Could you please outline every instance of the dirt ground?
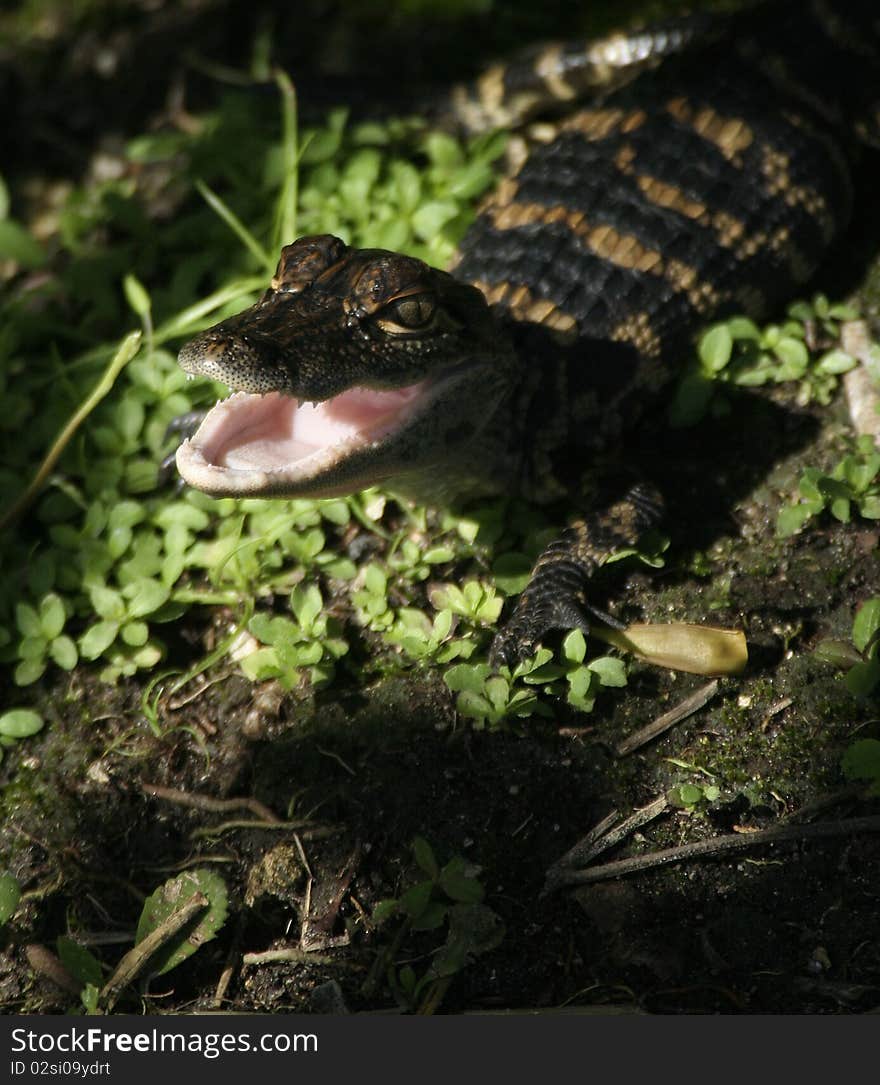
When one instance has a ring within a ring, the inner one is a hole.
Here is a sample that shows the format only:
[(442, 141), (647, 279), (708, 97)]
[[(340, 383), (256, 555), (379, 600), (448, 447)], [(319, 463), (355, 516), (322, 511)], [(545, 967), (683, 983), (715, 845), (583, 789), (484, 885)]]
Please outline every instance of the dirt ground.
[[(832, 830), (842, 820), (877, 816), (880, 806), (843, 779), (839, 758), (856, 738), (880, 738), (877, 704), (850, 695), (839, 671), (812, 653), (823, 638), (848, 638), (857, 605), (880, 592), (880, 533), (872, 521), (819, 521), (791, 540), (775, 538), (775, 514), (805, 465), (830, 466), (842, 456), (848, 427), (844, 404), (805, 409), (785, 394), (743, 395), (727, 418), (674, 434), (657, 424), (633, 438), (632, 459), (649, 458), (668, 480), (670, 559), (660, 572), (608, 572), (607, 589), (628, 618), (692, 620), (745, 629), (751, 661), (743, 677), (725, 679), (705, 706), (632, 755), (615, 755), (621, 739), (685, 699), (708, 680), (635, 664), (626, 690), (607, 692), (589, 717), (559, 705), (556, 716), (480, 732), (455, 715), (454, 698), (433, 671), (318, 693), (252, 685), (222, 664), (177, 698), (158, 698), (158, 738), (144, 716), (145, 685), (132, 680), (107, 689), (87, 667), (43, 681), (38, 702), (50, 726), (4, 761), (0, 852), (29, 892), (0, 942), (0, 1012), (63, 1012), (78, 1001), (35, 962), (33, 945), (54, 949), (55, 938), (73, 928), (109, 966), (129, 948), (145, 894), (182, 868), (210, 867), (230, 888), (229, 919), (216, 938), (175, 971), (122, 994), (119, 1009), (165, 1013), (213, 1008), (266, 1012), (376, 1011), (399, 1006), (402, 967), (425, 974), (447, 929), (402, 930), (398, 920), (376, 926), (372, 909), (422, 880), (410, 846), (416, 836), (427, 839), (441, 864), (460, 855), (485, 889), (484, 904), (497, 916), (492, 948), (469, 959), (435, 992), (440, 1012), (571, 1007), (657, 1013), (862, 1013), (880, 1008), (880, 833)], [(625, 816), (684, 784), (714, 784), (717, 797), (667, 810), (592, 864), (796, 822), (828, 826), (828, 834), (643, 869), (626, 876), (545, 891), (548, 870), (613, 809)], [(228, 617), (219, 609), (180, 636), (193, 646)], [(213, 807), (216, 799), (256, 800), (263, 806)], [(247, 958), (287, 950), (287, 959)]]

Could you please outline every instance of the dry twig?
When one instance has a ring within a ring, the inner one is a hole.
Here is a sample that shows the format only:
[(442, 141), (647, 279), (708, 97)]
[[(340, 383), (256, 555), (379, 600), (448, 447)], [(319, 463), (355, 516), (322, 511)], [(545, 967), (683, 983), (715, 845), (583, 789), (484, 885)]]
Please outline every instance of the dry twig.
[(136, 978), (146, 966), (150, 959), (159, 949), (176, 936), (181, 929), (209, 906), (209, 900), (204, 894), (197, 892), (128, 952), (118, 964), (113, 974), (102, 989), (100, 995), (100, 1000), (106, 1010), (111, 1010), (121, 990)]
[(661, 866), (699, 858), (715, 858), (731, 852), (759, 846), (836, 837), (845, 835), (880, 831), (880, 816), (875, 815), (807, 825), (782, 825), (745, 834), (735, 833), (652, 852), (644, 855), (612, 862), (596, 867), (578, 870), (558, 870), (552, 889), (570, 885), (580, 885), (622, 876)]
[(676, 706), (647, 725), (621, 741), (616, 748), (616, 756), (623, 757), (651, 741), (685, 718), (702, 708), (717, 692), (719, 685), (718, 680), (713, 680), (700, 688)]
[(153, 783), (142, 782), (141, 786), (144, 793), (149, 796), (159, 798), (180, 805), (211, 812), (225, 812), (242, 809), (248, 810), (263, 821), (273, 823), (281, 823), (281, 819), (272, 811), (258, 800), (248, 797), (221, 799), (199, 793), (187, 792)]

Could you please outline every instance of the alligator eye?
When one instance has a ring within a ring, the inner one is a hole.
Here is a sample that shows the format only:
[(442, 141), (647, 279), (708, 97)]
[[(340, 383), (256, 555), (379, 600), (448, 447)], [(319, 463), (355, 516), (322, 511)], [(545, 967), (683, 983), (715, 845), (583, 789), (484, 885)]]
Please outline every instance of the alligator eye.
[(409, 332), (426, 328), (433, 322), (436, 311), (436, 300), (432, 294), (409, 295), (397, 300), (383, 308), (376, 321), (383, 330), (392, 334)]

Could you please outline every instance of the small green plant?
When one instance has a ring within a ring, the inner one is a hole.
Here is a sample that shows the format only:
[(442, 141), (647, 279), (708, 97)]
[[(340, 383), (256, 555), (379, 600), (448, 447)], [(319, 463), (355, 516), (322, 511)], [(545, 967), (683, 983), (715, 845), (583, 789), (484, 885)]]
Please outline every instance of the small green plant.
[(679, 426), (693, 425), (708, 413), (724, 413), (730, 408), (719, 394), (719, 385), (754, 387), (772, 383), (796, 382), (799, 386), (797, 398), (801, 406), (813, 401), (824, 405), (830, 402), (840, 376), (856, 366), (856, 360), (839, 347), (812, 352), (807, 341), (817, 333), (830, 342), (838, 341), (841, 322), (854, 319), (859, 315), (849, 306), (831, 304), (823, 295), (817, 295), (812, 302), (798, 302), (788, 307), (789, 319), (782, 324), (770, 324), (761, 328), (748, 318), (738, 316), (711, 326), (699, 339), (696, 364), (681, 382), (671, 407), (671, 422)]
[(17, 648), (19, 660), (15, 670), (14, 679), (18, 685), (25, 685), (36, 680), (44, 671), (49, 661), (53, 661), (65, 670), (70, 670), (76, 665), (78, 658), (77, 646), (72, 638), (64, 632), (67, 616), (63, 600), (56, 592), (50, 592), (43, 595), (36, 606), (22, 601), (15, 606), (15, 622), (20, 638)]
[(429, 577), (434, 566), (452, 561), (456, 556), (456, 550), (449, 546), (441, 545), (424, 546), (412, 538), (405, 538), (399, 545), (391, 550), (388, 556), (388, 568), (398, 577), (415, 582), (424, 581)]
[(564, 638), (555, 662), (551, 662), (552, 654), (548, 658), (546, 649), (539, 651), (533, 660), (521, 665), (514, 670), (514, 677), (521, 677), (526, 685), (540, 687), (545, 693), (564, 698), (575, 708), (585, 712), (592, 711), (598, 691), (604, 687), (621, 687), (626, 685), (626, 667), (621, 659), (611, 656), (600, 656), (586, 661), (586, 641), (581, 630), (573, 630)]
[[(411, 659), (443, 664), (459, 659), (468, 659), (487, 643), (487, 633), (497, 622), (503, 606), (503, 599), (492, 585), (469, 579), (461, 588), (453, 584), (437, 584), (428, 589), (428, 597), (437, 611), (432, 620), (425, 612), (413, 607), (399, 608), (393, 623), (384, 634), (384, 640), (400, 647)], [(457, 555), (452, 546), (431, 546), (425, 557), (438, 556), (438, 560), (448, 561)], [(462, 636), (452, 637), (457, 630)]]
[(705, 776), (709, 783), (689, 781), (675, 786), (667, 792), (666, 797), (671, 806), (692, 813), (699, 811), (719, 799), (722, 791), (715, 782), (715, 775), (701, 766), (676, 758), (665, 758), (670, 763), (693, 774)]
[(341, 623), (323, 612), (323, 599), (317, 585), (301, 583), (290, 592), (289, 603), (293, 619), (261, 613), (253, 616), (246, 627), (262, 646), (241, 658), (241, 669), (253, 681), (276, 677), (285, 689), (290, 689), (297, 685), (304, 672), (316, 688), (331, 681), (335, 672), (335, 662), (348, 652), (348, 643), (342, 636)]
[(473, 625), (494, 626), (498, 620), (503, 606), (503, 598), (499, 597), (494, 587), (475, 580), (469, 580), (460, 588), (453, 584), (446, 584), (433, 588), (428, 594), (433, 605), (439, 610), (447, 608), (454, 614), (461, 616)]
[(12, 708), (0, 714), (0, 760), (2, 760), (5, 748), (13, 746), (21, 740), (38, 733), (44, 727), (44, 721), (41, 715), (32, 709), (20, 708)]
[[(445, 671), (444, 680), (448, 688), (456, 694), (456, 709), (461, 715), (472, 719), (477, 727), (494, 726), (507, 719), (528, 717), (534, 715), (551, 716), (552, 712), (539, 698), (536, 691), (530, 689), (516, 688), (511, 673), (504, 668), (498, 673), (493, 673), (487, 662), (457, 664)], [(548, 657), (552, 659), (552, 653), (548, 652)]]
[(354, 594), (352, 600), (361, 622), (374, 631), (389, 630), (394, 622), (394, 614), (388, 595), (388, 578), (384, 569), (376, 563), (371, 563), (363, 570), (362, 585)]
[(869, 738), (855, 741), (844, 751), (841, 761), (841, 766), (844, 776), (851, 780), (863, 780), (869, 782), (868, 795), (876, 797), (880, 796), (880, 740)]
[[(496, 948), (504, 938), (504, 926), (497, 914), (483, 903), (485, 891), (478, 878), (481, 869), (456, 855), (441, 867), (430, 844), (422, 837), (413, 840), (412, 849), (416, 864), (424, 877), (396, 898), (379, 901), (373, 912), (373, 922), (380, 926), (397, 919), (398, 926), (390, 946), (380, 954), (367, 985), (375, 984), (375, 977), (384, 973), (392, 993), (401, 1008), (408, 1012), (431, 1013), (437, 1009), (452, 979), (476, 957)], [(445, 937), (431, 952), (431, 962), (420, 976), (409, 963), (398, 966), (395, 958), (407, 940), (418, 932), (438, 932)]]
[(18, 906), (21, 896), (21, 889), (18, 881), (10, 871), (4, 871), (0, 876), (0, 928), (6, 925), (13, 916)]
[(846, 523), (850, 521), (853, 510), (866, 519), (880, 519), (880, 455), (870, 435), (858, 438), (854, 452), (846, 456), (827, 475), (816, 468), (805, 468), (799, 481), (800, 501), (781, 510), (777, 522), (777, 532), (782, 537), (793, 535), (803, 527), (806, 522), (826, 509), (839, 521)]
[(667, 799), (671, 806), (679, 808), (689, 812), (693, 812), (702, 806), (716, 801), (720, 795), (720, 789), (714, 785), (700, 785), (689, 783), (685, 783), (672, 788), (667, 794)]
[[(213, 939), (226, 920), (228, 901), (226, 885), (215, 872), (205, 869), (194, 869), (171, 878), (153, 892), (145, 901), (138, 924), (133, 949), (127, 952), (105, 983), (103, 964), (89, 949), (68, 936), (60, 936), (56, 943), (57, 956), (70, 976), (81, 985), (80, 1001), (87, 1013), (93, 1014), (111, 1010), (121, 989), (139, 976), (158, 976), (176, 967), (193, 954), (207, 941)], [(182, 924), (174, 922), (179, 915), (186, 919)]]
[(396, 622), (385, 634), (385, 641), (400, 646), (407, 656), (416, 661), (429, 661), (439, 664), (448, 663), (455, 659), (468, 659), (477, 648), (477, 641), (470, 638), (452, 638), (451, 634), (455, 627), (456, 618), (451, 609), (445, 609), (438, 612), (433, 619), (417, 608), (405, 607), (398, 610)]
[(626, 667), (621, 659), (609, 655), (586, 660), (586, 641), (580, 630), (573, 630), (564, 639), (555, 662), (552, 650), (540, 647), (535, 656), (517, 665), (513, 670), (503, 666), (494, 674), (487, 663), (460, 663), (448, 669), (443, 677), (447, 685), (457, 695), (456, 706), (459, 713), (474, 720), (478, 726), (494, 726), (506, 719), (535, 715), (552, 716), (553, 712), (538, 693), (566, 700), (572, 707), (585, 712), (592, 711), (599, 691), (604, 687), (620, 687), (626, 685)]
[(852, 626), (851, 642), (843, 640), (825, 639), (817, 647), (814, 653), (820, 659), (846, 670), (845, 681), (848, 689), (856, 695), (865, 697), (871, 695), (880, 683), (880, 597), (873, 597), (862, 604), (856, 614)]

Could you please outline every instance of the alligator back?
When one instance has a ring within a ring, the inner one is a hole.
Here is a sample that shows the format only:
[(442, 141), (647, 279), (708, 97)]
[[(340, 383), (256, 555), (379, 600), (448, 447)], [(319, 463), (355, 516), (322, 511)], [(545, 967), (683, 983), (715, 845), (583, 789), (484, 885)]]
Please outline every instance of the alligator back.
[(761, 315), (790, 296), (811, 277), (828, 248), (849, 221), (852, 205), (853, 118), (861, 119), (878, 86), (878, 55), (869, 40), (877, 17), (848, 4), (850, 23), (816, 5), (787, 4), (734, 21), (728, 37), (672, 58), (554, 125), (532, 149), (519, 171), (501, 183), (462, 242), (454, 273), (477, 284), (503, 317), (513, 323), (529, 366), (546, 364), (541, 355), (567, 359), (555, 375), (557, 413), (569, 412), (572, 431), (582, 432), (586, 414), (614, 423), (612, 405), (619, 394), (662, 384), (690, 335), (702, 324), (731, 311)]

